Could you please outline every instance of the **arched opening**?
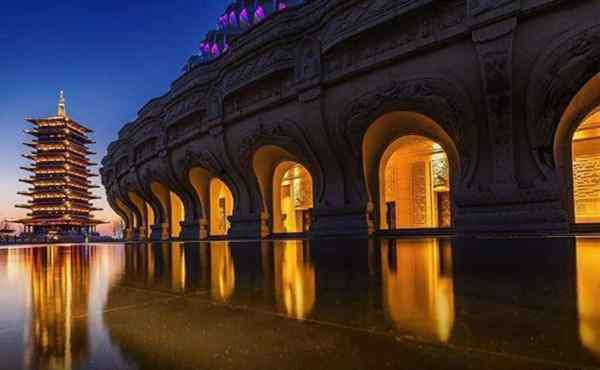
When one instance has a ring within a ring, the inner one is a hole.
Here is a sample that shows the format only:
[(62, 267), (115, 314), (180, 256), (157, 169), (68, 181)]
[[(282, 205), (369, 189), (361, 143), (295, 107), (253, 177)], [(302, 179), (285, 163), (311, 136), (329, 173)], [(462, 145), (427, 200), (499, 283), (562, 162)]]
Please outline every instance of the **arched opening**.
[(269, 215), (271, 223), (270, 227), (272, 233), (299, 233), (309, 231), (312, 223), (312, 211), (314, 204), (314, 179), (306, 162), (301, 160), (297, 154), (298, 150), (288, 150), (275, 145), (264, 145), (255, 152), (253, 158), (253, 168), (261, 194), (263, 211)]
[(306, 232), (310, 230), (313, 205), (313, 182), (312, 177), (306, 168), (297, 162), (285, 161), (277, 165), (273, 174), (273, 233), (293, 233)]
[(453, 277), (452, 270), (452, 248), (449, 240), (439, 239), (402, 239), (398, 240), (383, 240), (381, 249), (383, 305), (389, 318), (399, 330), (405, 331), (409, 334), (424, 338), (441, 342), (447, 342), (451, 335), (455, 318)]
[(560, 181), (565, 180), (564, 204), (569, 213), (571, 224), (585, 225), (592, 226), (595, 230), (600, 224), (600, 74), (598, 74), (585, 84), (573, 98), (563, 113), (554, 137), (554, 158)]
[(126, 219), (124, 220), (126, 228), (131, 230), (135, 228), (139, 227), (139, 225), (136, 214), (120, 199), (116, 199), (116, 202), (117, 206), (126, 217)]
[(133, 192), (129, 192), (128, 195), (130, 200), (136, 207), (142, 218), (140, 227), (145, 227), (146, 237), (149, 237), (151, 234), (151, 229), (155, 222), (154, 212), (150, 205), (145, 201), (140, 196)]
[(226, 236), (230, 227), (230, 217), (233, 213), (233, 194), (224, 182), (217, 178), (210, 179), (210, 190), (209, 188), (210, 198), (209, 204), (210, 210), (210, 236)]
[(600, 111), (588, 116), (579, 126), (573, 135), (572, 144), (573, 196), (575, 215), (575, 223), (581, 224), (588, 223), (600, 223)]
[(439, 144), (423, 136), (409, 135), (399, 138), (390, 144), (381, 158), (379, 174), (380, 190), (380, 228), (386, 230), (413, 228), (429, 228), (450, 227), (451, 223), (450, 194), (449, 196), (450, 184), (447, 155)]
[(153, 194), (160, 203), (164, 217), (163, 222), (167, 222), (169, 225), (169, 235), (171, 238), (175, 238), (179, 237), (182, 228), (181, 225), (185, 218), (185, 208), (180, 197), (175, 193), (162, 184), (157, 182), (153, 182), (150, 187)]
[(176, 238), (180, 236), (182, 228), (182, 223), (185, 219), (185, 210), (184, 205), (180, 197), (174, 192), (170, 190), (170, 198), (171, 220), (171, 237)]
[(422, 229), (449, 228), (453, 226), (452, 183), (458, 172), (458, 152), (453, 141), (441, 126), (426, 116), (412, 112), (393, 112), (384, 115), (372, 123), (363, 137), (363, 167), (368, 194), (374, 209), (374, 221), (380, 230)]

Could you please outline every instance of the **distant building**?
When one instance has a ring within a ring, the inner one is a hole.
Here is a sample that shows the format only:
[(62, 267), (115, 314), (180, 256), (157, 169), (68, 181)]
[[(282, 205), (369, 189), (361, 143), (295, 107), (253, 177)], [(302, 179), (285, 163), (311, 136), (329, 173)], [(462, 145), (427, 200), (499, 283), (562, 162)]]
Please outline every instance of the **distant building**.
[(57, 237), (90, 235), (96, 233), (96, 226), (102, 222), (93, 218), (92, 211), (101, 210), (92, 206), (92, 200), (97, 199), (89, 190), (95, 187), (89, 179), (95, 175), (87, 168), (95, 164), (89, 161), (88, 157), (93, 154), (87, 147), (94, 143), (89, 137), (91, 130), (69, 118), (66, 113), (64, 96), (61, 92), (57, 116), (40, 119), (26, 119), (36, 127), (25, 132), (34, 137), (33, 141), (24, 144), (34, 149), (23, 157), (32, 160), (32, 165), (23, 169), (32, 173), (31, 177), (20, 180), (31, 185), (27, 191), (18, 193), (32, 199), (25, 204), (17, 205), (18, 208), (25, 208), (31, 211), (26, 218), (16, 222), (24, 225), (24, 233), (39, 236)]

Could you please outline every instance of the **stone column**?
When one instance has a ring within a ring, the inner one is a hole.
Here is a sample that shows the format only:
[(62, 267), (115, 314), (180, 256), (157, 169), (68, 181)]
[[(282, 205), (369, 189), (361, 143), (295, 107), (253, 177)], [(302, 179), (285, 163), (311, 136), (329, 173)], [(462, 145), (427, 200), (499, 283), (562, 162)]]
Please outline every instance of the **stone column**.
[(152, 226), (151, 240), (154, 241), (165, 241), (170, 239), (170, 235), (169, 230), (170, 232), (169, 224), (165, 223), (161, 223), (163, 224), (156, 224)]

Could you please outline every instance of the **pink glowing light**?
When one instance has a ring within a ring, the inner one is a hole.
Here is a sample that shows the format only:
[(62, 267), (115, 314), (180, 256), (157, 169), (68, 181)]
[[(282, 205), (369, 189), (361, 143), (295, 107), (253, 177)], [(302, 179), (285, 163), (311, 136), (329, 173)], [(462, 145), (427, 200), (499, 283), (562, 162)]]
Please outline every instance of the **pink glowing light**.
[(264, 7), (260, 6), (255, 10), (254, 16), (257, 23), (262, 21), (265, 17)]
[(240, 22), (244, 23), (246, 26), (250, 24), (248, 16), (248, 12), (246, 8), (244, 8), (241, 12), (239, 16), (240, 20)]
[(220, 52), (219, 47), (217, 43), (216, 43), (214, 44), (213, 45), (211, 51), (212, 56), (215, 57), (219, 56)]
[(236, 15), (234, 11), (231, 11), (229, 15), (229, 24), (234, 27), (237, 26), (237, 19)]
[(278, 6), (278, 10), (281, 11), (287, 9), (287, 5), (283, 2), (280, 2)]

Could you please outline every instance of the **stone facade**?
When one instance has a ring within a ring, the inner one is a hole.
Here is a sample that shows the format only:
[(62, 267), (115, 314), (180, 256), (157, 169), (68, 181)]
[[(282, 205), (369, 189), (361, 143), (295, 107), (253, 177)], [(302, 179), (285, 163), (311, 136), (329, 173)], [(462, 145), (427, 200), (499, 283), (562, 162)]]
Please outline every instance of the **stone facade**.
[(149, 186), (158, 181), (180, 196), (185, 208), (181, 239), (205, 239), (209, 212), (188, 178), (191, 167), (202, 167), (210, 177), (220, 178), (231, 190), (235, 203), (228, 237), (268, 237), (271, 233), (270, 206), (252, 163), (256, 152), (267, 145), (281, 148), (278, 160), (295, 160), (309, 170), (313, 179), (312, 237), (335, 235), (369, 235), (378, 231), (378, 195), (371, 157), (386, 147), (384, 142), (365, 145), (365, 133), (379, 118), (399, 113), (395, 128), (384, 135), (386, 142), (403, 134), (420, 134), (440, 143), (448, 153), (451, 183), (452, 230), (457, 233), (500, 232), (567, 232), (573, 229), (574, 217), (570, 138), (581, 120), (600, 105), (600, 1), (520, 0), (315, 0), (268, 18), (231, 41), (229, 52), (216, 59), (193, 67), (173, 83), (168, 93), (145, 104), (135, 121), (125, 125), (108, 149), (101, 172), (109, 203), (124, 219), (132, 239), (143, 225), (128, 192), (136, 192), (155, 212), (151, 238), (166, 239), (169, 217)]

